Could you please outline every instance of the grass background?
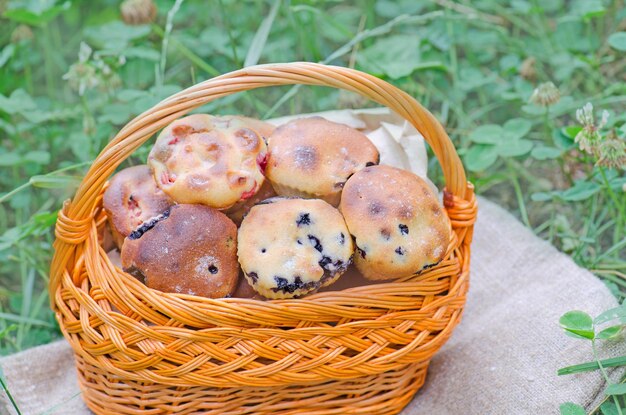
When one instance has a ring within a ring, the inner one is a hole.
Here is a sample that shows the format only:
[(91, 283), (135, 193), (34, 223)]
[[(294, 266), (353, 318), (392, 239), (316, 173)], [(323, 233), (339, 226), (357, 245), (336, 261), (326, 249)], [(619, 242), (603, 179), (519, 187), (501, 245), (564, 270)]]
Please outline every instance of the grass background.
[[(626, 135), (626, 33), (626, 11), (623, 0), (553, 0), (461, 1), (440, 0), (286, 1), (155, 1), (158, 13), (153, 21), (134, 26), (123, 24), (119, 1), (0, 0), (0, 301), (0, 356), (52, 341), (61, 335), (49, 307), (46, 289), (56, 213), (105, 143), (130, 119), (172, 93), (201, 80), (251, 64), (293, 61), (312, 61), (354, 67), (383, 78), (410, 93), (432, 111), (445, 126), (463, 158), (478, 192), (509, 208), (527, 226), (604, 280), (621, 302), (626, 291), (626, 180), (623, 169), (597, 167), (594, 157), (579, 151), (573, 140), (579, 130), (574, 111), (589, 102), (611, 114), (602, 134), (612, 131), (623, 140)], [(356, 95), (326, 88), (281, 87), (236, 94), (205, 106), (202, 111), (226, 114), (238, 113), (261, 118), (331, 109), (372, 106)], [(529, 101), (534, 89), (543, 82), (554, 82), (561, 98), (548, 108)], [(148, 147), (141, 148), (128, 164), (144, 163)], [(431, 157), (431, 176), (442, 185), (436, 161)]]

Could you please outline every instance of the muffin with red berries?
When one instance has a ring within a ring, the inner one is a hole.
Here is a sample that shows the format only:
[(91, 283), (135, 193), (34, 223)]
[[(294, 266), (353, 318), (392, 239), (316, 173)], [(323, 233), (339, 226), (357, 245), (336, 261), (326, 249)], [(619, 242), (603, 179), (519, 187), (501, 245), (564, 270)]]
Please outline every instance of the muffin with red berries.
[(218, 209), (227, 209), (254, 196), (264, 184), (264, 172), (266, 164), (267, 150), (263, 137), (272, 131), (272, 127), (260, 121), (236, 116), (214, 116), (203, 114), (194, 114), (175, 121), (165, 128), (158, 137), (147, 159), (158, 187), (178, 203), (193, 204), (201, 204)]

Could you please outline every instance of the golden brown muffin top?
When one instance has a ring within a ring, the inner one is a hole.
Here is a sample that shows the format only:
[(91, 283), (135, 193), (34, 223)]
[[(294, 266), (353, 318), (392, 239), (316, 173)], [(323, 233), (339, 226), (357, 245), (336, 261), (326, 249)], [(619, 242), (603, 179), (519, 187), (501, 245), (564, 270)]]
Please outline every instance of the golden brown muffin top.
[(269, 154), (266, 174), (269, 180), (277, 184), (295, 188), (319, 197), (336, 193), (340, 193), (346, 180), (355, 172), (371, 164), (378, 164), (379, 154), (376, 148), (364, 134), (345, 125), (332, 122), (320, 117), (312, 117), (294, 120), (277, 128), (269, 138), (268, 149)]
[(449, 243), (451, 230), (449, 220), (437, 198), (426, 182), (411, 172), (384, 165), (368, 167), (356, 173), (347, 181), (342, 194), (340, 208), (351, 234), (355, 237), (356, 251), (355, 256), (365, 259), (370, 272), (366, 276), (378, 274), (385, 279), (408, 276), (442, 260)]
[(135, 276), (144, 276), (146, 285), (151, 288), (166, 292), (189, 294), (213, 298), (228, 296), (236, 287), (239, 271), (236, 252), (237, 238), (237, 226), (222, 213), (212, 208), (202, 205), (181, 204), (174, 206), (160, 218), (146, 223), (131, 233), (124, 243), (121, 255), (124, 270)]
[(178, 203), (202, 204), (219, 209), (225, 209), (254, 195), (264, 182), (263, 172), (266, 164), (266, 146), (262, 136), (273, 129), (270, 125), (265, 126), (262, 132), (258, 130), (264, 123), (257, 121), (252, 122), (245, 117), (227, 116), (222, 117), (203, 114), (194, 114), (175, 121), (162, 131), (149, 155), (148, 160), (158, 186)]
[(103, 206), (114, 229), (124, 238), (145, 221), (161, 214), (174, 203), (169, 197), (158, 188), (147, 165), (139, 165), (121, 170), (110, 179), (109, 186), (105, 191), (103, 197)]

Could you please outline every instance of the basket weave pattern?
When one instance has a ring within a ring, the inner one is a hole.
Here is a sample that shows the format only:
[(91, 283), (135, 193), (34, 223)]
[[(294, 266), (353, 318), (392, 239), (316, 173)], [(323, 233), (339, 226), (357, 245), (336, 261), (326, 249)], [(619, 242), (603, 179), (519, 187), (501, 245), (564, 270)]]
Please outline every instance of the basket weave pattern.
[[(51, 304), (63, 333), (75, 352), (83, 398), (96, 414), (181, 414), (210, 412), (217, 414), (398, 414), (424, 382), (429, 361), (450, 336), (461, 316), (468, 287), (470, 243), (477, 209), (472, 186), (467, 183), (462, 165), (444, 129), (429, 112), (407, 94), (377, 78), (351, 69), (307, 63), (293, 63), (250, 67), (206, 81), (172, 96), (130, 122), (103, 150), (86, 175), (73, 200), (65, 203), (58, 217), (50, 282)], [(440, 264), (417, 275), (387, 283), (311, 295), (303, 299), (261, 301), (234, 298), (212, 299), (153, 291), (112, 265), (99, 243), (98, 232), (107, 219), (100, 203), (107, 180), (121, 162), (157, 131), (189, 111), (219, 97), (254, 88), (298, 83), (348, 89), (386, 106), (413, 124), (424, 135), (440, 162), (445, 177), (444, 206), (454, 228), (445, 259)]]

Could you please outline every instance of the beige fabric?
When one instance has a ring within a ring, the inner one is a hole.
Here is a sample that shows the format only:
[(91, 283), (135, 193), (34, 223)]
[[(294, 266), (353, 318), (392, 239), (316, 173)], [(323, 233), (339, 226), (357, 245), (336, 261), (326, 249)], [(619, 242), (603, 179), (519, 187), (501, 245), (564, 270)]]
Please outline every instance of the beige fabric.
[[(580, 309), (595, 315), (616, 305), (615, 299), (596, 277), (575, 265), (571, 259), (534, 235), (504, 210), (481, 198), (472, 249), (471, 282), (464, 319), (450, 340), (432, 361), (426, 384), (402, 415), (435, 414), (557, 414), (560, 402), (571, 401), (589, 406), (601, 395), (603, 381), (597, 372), (557, 378), (556, 371), (559, 367), (591, 360), (590, 346), (586, 342), (566, 337), (558, 326), (558, 319), (567, 310)], [(9, 388), (24, 415), (57, 414), (81, 415), (90, 413), (80, 399), (71, 350), (65, 340), (0, 359)], [(382, 161), (392, 162), (424, 176), (426, 170), (426, 155), (421, 137), (395, 116), (384, 110), (375, 109), (354, 112), (344, 111), (320, 114), (332, 120), (365, 130), (382, 152)], [(623, 341), (602, 352), (606, 357), (624, 353)], [(13, 413), (5, 396), (0, 391), (0, 413)], [(418, 155), (409, 160), (401, 156), (405, 148)]]

